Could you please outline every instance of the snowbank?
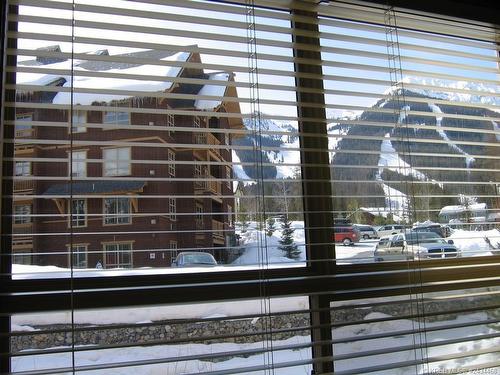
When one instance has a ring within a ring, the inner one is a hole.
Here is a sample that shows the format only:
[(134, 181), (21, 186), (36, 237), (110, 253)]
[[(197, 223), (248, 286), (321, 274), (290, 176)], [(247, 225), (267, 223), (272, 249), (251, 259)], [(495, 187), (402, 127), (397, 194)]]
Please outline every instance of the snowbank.
[(455, 245), (460, 251), (463, 257), (479, 256), (492, 255), (490, 246), (488, 244), (485, 240), (487, 237), (493, 245), (500, 241), (500, 231), (496, 229), (485, 231), (477, 231), (455, 230), (453, 232), (448, 239), (452, 239)]

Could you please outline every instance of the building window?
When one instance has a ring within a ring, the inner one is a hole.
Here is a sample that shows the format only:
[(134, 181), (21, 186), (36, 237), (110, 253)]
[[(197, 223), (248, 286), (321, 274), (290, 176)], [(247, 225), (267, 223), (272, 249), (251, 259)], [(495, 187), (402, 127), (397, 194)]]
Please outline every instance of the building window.
[(71, 226), (74, 227), (84, 227), (87, 225), (86, 218), (86, 211), (87, 209), (86, 204), (86, 200), (84, 199), (74, 199), (70, 202), (72, 202), (71, 213)]
[(227, 207), (228, 213), (228, 224), (231, 228), (233, 225), (233, 214), (232, 207), (230, 206)]
[(103, 123), (106, 124), (116, 124), (129, 125), (130, 123), (130, 112), (108, 111), (103, 113)]
[(71, 165), (70, 176), (75, 177), (86, 177), (86, 161), (87, 152), (85, 151), (72, 151), (71, 156)]
[(193, 126), (196, 128), (200, 128), (201, 126), (201, 119), (197, 116), (196, 115), (193, 119)]
[(169, 162), (168, 167), (168, 172), (171, 177), (175, 177), (176, 172), (176, 168), (175, 161), (176, 160), (175, 156), (175, 152), (171, 150), (168, 150), (167, 158)]
[(104, 243), (105, 261), (105, 268), (132, 268), (132, 243)]
[(232, 178), (231, 167), (227, 166), (226, 167), (226, 184), (229, 189), (231, 189), (231, 180)]
[(31, 223), (31, 205), (15, 205), (14, 208), (14, 216), (13, 220), (14, 224), (24, 224)]
[(176, 219), (176, 199), (174, 198), (169, 198), (169, 219), (175, 221)]
[(123, 148), (103, 149), (104, 169), (104, 176), (125, 176), (131, 174), (131, 149), (127, 147)]
[(78, 110), (74, 110), (72, 113), (72, 118), (71, 131), (74, 133), (79, 133), (86, 132), (86, 126), (84, 125), (87, 121), (87, 113), (86, 111)]
[(174, 240), (170, 240), (169, 242), (169, 246), (171, 259), (170, 260), (172, 264), (176, 257), (177, 256), (178, 242)]
[[(172, 129), (175, 125), (175, 119), (174, 115), (170, 114), (167, 114), (167, 127), (172, 127)], [(169, 135), (174, 132), (173, 130), (169, 130), (168, 133)]]
[(32, 126), (29, 124), (23, 124), (23, 122), (29, 122), (33, 121), (33, 113), (27, 113), (23, 114), (16, 114), (15, 135), (17, 137), (21, 138), (26, 137), (30, 137), (33, 135), (32, 130)]
[(131, 224), (131, 206), (129, 198), (104, 198), (104, 225)]
[(203, 228), (203, 205), (199, 203), (196, 203), (196, 208), (195, 206), (196, 214), (195, 220), (196, 224), (196, 229), (200, 229)]
[(27, 176), (31, 175), (31, 163), (27, 161), (22, 161), (20, 162), (15, 162), (15, 176)]
[(88, 247), (87, 245), (79, 244), (74, 244), (72, 247), (72, 257), (73, 261), (72, 264), (73, 268), (77, 268), (80, 269), (84, 268), (88, 268), (88, 262), (87, 251)]
[(196, 178), (200, 178), (202, 175), (202, 166), (199, 164), (195, 164), (194, 169), (194, 175)]

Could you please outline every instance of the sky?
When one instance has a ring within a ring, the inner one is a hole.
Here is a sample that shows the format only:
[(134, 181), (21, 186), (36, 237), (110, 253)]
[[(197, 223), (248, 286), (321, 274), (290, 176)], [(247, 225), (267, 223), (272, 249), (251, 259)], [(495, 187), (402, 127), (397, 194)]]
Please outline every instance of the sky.
[[(77, 27), (74, 33), (78, 37), (124, 40), (182, 46), (195, 44), (202, 48), (213, 48), (225, 51), (247, 53), (245, 29), (191, 23), (194, 17), (208, 17), (216, 24), (221, 16), (226, 21), (246, 22), (244, 15), (230, 14), (161, 5), (114, 0), (106, 2), (107, 7), (123, 7), (140, 11), (170, 14), (167, 20), (106, 14), (106, 8), (100, 13), (75, 11), (75, 19), (79, 21), (104, 22), (120, 25), (124, 24), (147, 27), (147, 35), (141, 32), (133, 32)], [(321, 25), (322, 58), (327, 62), (322, 70), (325, 75), (340, 75), (390, 81), (389, 74), (371, 69), (372, 66), (387, 68), (388, 61), (385, 55), (387, 51), (384, 28), (380, 26), (380, 32), (357, 30), (354, 23), (345, 21), (345, 27)], [(444, 66), (438, 66), (409, 62), (403, 57), (401, 61), (404, 71), (417, 70), (430, 73), (453, 74), (472, 79), (498, 80), (498, 67), (496, 61), (486, 61), (403, 48), (399, 51), (406, 57), (439, 60)], [(290, 59), (293, 55), (292, 48), (262, 45), (262, 40), (291, 43), (288, 20), (256, 18), (257, 24), (265, 24), (280, 28), (280, 32), (257, 31), (257, 52), (259, 56), (272, 55)], [(259, 57), (257, 64), (259, 70), (270, 69), (284, 71), (279, 75), (259, 74), (257, 78), (260, 84), (284, 85), (290, 88), (294, 88), (293, 66), (291, 62), (270, 61)], [(335, 108), (328, 109), (332, 116), (341, 116), (352, 109), (341, 106), (353, 106), (368, 107), (374, 104), (378, 99), (359, 95), (330, 95), (326, 96), (327, 104)], [(496, 51), (401, 36), (398, 41), (402, 44), (422, 45), (456, 51), (478, 54), (490, 59), (495, 57)], [(336, 90), (350, 90), (362, 93), (367, 92), (381, 95), (388, 89), (387, 85), (376, 85), (325, 79), (325, 88)], [(249, 61), (244, 57), (230, 57), (204, 53), (201, 60), (207, 64), (222, 64), (246, 69)], [(48, 10), (35, 7), (22, 7), (22, 14), (46, 17), (54, 17), (71, 21), (72, 10)], [(296, 117), (297, 113), (294, 105), (273, 105), (260, 103), (260, 110), (268, 115)], [(259, 89), (259, 97), (264, 100), (278, 100), (294, 103), (295, 91)], [(130, 51), (129, 47), (113, 46), (107, 43), (99, 44), (75, 43), (75, 52), (87, 52), (105, 48), (114, 54)], [(20, 48), (32, 49), (52, 44), (59, 44), (64, 52), (72, 51), (70, 43), (58, 41), (23, 39), (19, 43)], [(48, 25), (44, 24), (43, 34), (71, 36), (71, 26)], [(469, 64), (497, 72), (480, 72), (467, 69), (450, 68), (449, 63)], [(203, 38), (180, 37), (174, 30), (187, 30), (203, 34)], [(21, 23), (20, 31), (40, 33), (40, 25)], [(244, 43), (222, 42), (218, 41), (219, 35), (240, 37)], [(372, 38), (381, 45), (369, 45), (364, 42), (358, 43), (348, 37)], [(358, 51), (379, 53), (381, 58), (354, 56)], [(359, 69), (345, 68), (337, 65), (346, 63), (365, 64), (366, 68)], [(248, 83), (249, 79), (247, 72), (236, 72), (236, 81)], [(250, 98), (249, 89), (238, 88), (238, 97)], [(103, 5), (98, 0), (76, 1), (77, 7), (82, 4)], [(242, 113), (252, 112), (249, 104), (241, 103)], [(331, 53), (328, 48), (348, 49), (347, 53)], [(162, 34), (161, 29), (169, 29), (171, 35)], [(187, 22), (178, 22), (179, 17), (186, 17)], [(335, 66), (329, 66), (328, 61), (333, 62)], [(497, 84), (496, 91), (500, 92)]]

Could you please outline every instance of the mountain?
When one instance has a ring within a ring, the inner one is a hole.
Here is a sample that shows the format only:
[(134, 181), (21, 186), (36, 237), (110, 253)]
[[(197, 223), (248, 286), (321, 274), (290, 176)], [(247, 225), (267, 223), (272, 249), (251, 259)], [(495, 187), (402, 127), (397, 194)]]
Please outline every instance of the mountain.
[[(287, 178), (294, 176), (295, 165), (300, 163), (299, 151), (293, 150), (299, 148), (299, 142), (297, 134), (297, 128), (286, 122), (275, 121), (261, 117), (254, 122), (251, 118), (244, 119), (244, 124), (249, 133), (247, 135), (233, 139), (233, 146), (241, 146), (232, 152), (236, 154), (233, 160), (240, 160), (245, 165), (234, 169), (239, 179), (251, 179), (258, 180), (262, 178), (266, 179)], [(282, 165), (284, 163), (293, 165)]]
[[(492, 195), (490, 181), (499, 181), (498, 160), (492, 159), (498, 152), (494, 144), (500, 141), (499, 121), (491, 121), (500, 114), (490, 109), (492, 105), (498, 105), (493, 94), (489, 97), (457, 93), (446, 93), (446, 86), (439, 93), (439, 86), (447, 82), (420, 82), (414, 79), (406, 83), (412, 88), (386, 91), (387, 97), (376, 102), (372, 107), (357, 115), (349, 117), (349, 124), (332, 122), (328, 126), (331, 172), (336, 211), (350, 211), (358, 207), (384, 207), (396, 212), (417, 211), (417, 220), (437, 219), (437, 215), (442, 206), (458, 204), (457, 197), (461, 195), (476, 197), (483, 195)], [(297, 175), (297, 167), (300, 163), (297, 129), (289, 123), (261, 118), (258, 129), (252, 133), (234, 140), (234, 144), (247, 149), (234, 151), (233, 160), (253, 165), (235, 166), (235, 173), (240, 179), (267, 180), (294, 179)], [(454, 88), (461, 87), (472, 92), (492, 92), (489, 88), (478, 85), (456, 83)], [(250, 132), (254, 127), (253, 122), (249, 118), (243, 122)], [(495, 204), (490, 198), (479, 198), (491, 208)], [(431, 84), (435, 86), (432, 90), (414, 88)], [(486, 120), (469, 119), (472, 115)], [(430, 114), (409, 114), (410, 111)], [(474, 107), (467, 103), (480, 104)], [(419, 127), (414, 129), (406, 125)]]
[[(455, 104), (442, 104), (441, 100), (456, 99), (452, 94), (430, 95), (434, 92), (421, 90), (397, 89), (388, 92), (389, 97), (378, 102), (359, 116), (359, 121), (385, 124), (389, 126), (377, 126), (360, 124), (351, 124), (346, 137), (338, 143), (336, 152), (332, 159), (332, 175), (334, 180), (341, 181), (334, 185), (335, 196), (357, 196), (361, 198), (337, 199), (336, 206), (346, 211), (350, 203), (359, 207), (363, 206), (392, 207), (400, 210), (413, 208), (427, 214), (429, 209), (435, 213), (442, 207), (455, 202), (449, 195), (465, 194), (470, 196), (491, 195), (491, 186), (476, 184), (460, 184), (459, 181), (476, 182), (499, 181), (498, 173), (490, 170), (499, 168), (493, 164), (499, 162), (488, 158), (475, 158), (471, 155), (494, 156), (497, 151), (495, 147), (481, 144), (498, 142), (498, 136), (484, 131), (498, 130), (498, 124), (488, 119), (482, 120), (468, 119), (467, 116), (498, 118), (499, 114), (491, 109), (464, 105), (459, 102)], [(435, 115), (430, 116), (407, 114), (408, 111), (428, 112)], [(377, 112), (378, 108), (391, 109), (390, 113)], [(460, 98), (466, 100), (480, 99), (469, 96)], [(420, 125), (418, 129), (409, 128), (405, 125)], [(352, 139), (370, 136), (375, 139)], [(455, 117), (444, 117), (445, 114), (459, 115)], [(359, 149), (359, 153), (343, 152)], [(454, 157), (443, 157), (439, 155), (452, 154)], [(366, 182), (362, 183), (349, 182), (354, 180)], [(486, 106), (491, 103), (480, 102)], [(445, 128), (455, 128), (458, 130), (450, 130)], [(458, 182), (454, 184), (445, 181)]]

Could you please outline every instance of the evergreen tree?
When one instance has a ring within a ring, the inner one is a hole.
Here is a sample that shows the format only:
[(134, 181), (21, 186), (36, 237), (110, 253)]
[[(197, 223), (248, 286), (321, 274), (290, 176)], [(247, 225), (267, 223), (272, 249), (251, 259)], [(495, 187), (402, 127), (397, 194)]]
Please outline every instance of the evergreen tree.
[(266, 233), (268, 237), (271, 237), (274, 233), (276, 229), (275, 224), (275, 219), (273, 218), (268, 218), (266, 222), (267, 222)]
[(291, 227), (291, 222), (287, 215), (282, 215), (280, 219), (282, 232), (281, 237), (279, 241), (279, 249), (284, 252), (286, 257), (290, 259), (296, 260), (300, 259), (300, 251), (295, 243), (294, 244), (293, 235), (295, 229)]
[(249, 222), (250, 218), (250, 216), (247, 211), (247, 207), (240, 203), (239, 210), (236, 215), (237, 221), (239, 224), (241, 231), (241, 233), (246, 233), (247, 230), (250, 224)]

